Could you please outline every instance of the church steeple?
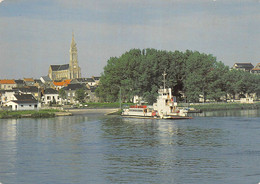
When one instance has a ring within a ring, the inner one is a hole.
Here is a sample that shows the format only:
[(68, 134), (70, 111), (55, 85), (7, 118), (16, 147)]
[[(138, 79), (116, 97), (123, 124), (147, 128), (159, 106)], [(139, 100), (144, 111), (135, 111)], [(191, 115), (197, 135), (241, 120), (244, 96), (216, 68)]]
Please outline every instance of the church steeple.
[(80, 67), (78, 65), (78, 59), (77, 48), (76, 43), (74, 37), (74, 33), (72, 33), (72, 39), (70, 49), (70, 77), (72, 79), (76, 78), (80, 78), (81, 76)]
[(75, 40), (74, 37), (74, 33), (73, 31), (72, 35), (71, 48), (77, 47), (76, 46)]

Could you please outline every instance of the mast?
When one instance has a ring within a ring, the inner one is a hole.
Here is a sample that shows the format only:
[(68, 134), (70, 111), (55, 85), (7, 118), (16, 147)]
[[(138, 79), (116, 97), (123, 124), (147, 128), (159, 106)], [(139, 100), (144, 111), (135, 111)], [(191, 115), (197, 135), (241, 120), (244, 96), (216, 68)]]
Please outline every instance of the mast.
[(163, 80), (164, 88), (163, 88), (165, 91), (165, 85), (166, 81), (165, 76), (167, 75), (165, 71), (164, 72), (162, 75), (163, 75)]

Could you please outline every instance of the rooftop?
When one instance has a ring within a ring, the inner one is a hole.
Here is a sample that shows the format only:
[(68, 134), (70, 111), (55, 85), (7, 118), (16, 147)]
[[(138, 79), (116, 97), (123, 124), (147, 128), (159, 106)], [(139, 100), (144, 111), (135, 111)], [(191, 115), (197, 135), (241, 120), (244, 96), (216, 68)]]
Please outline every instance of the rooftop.
[(5, 80), (0, 80), (0, 84), (16, 84), (15, 81), (16, 80), (12, 80), (4, 79)]
[(65, 70), (69, 69), (69, 64), (64, 64), (62, 65), (50, 65), (50, 66), (53, 72), (54, 71), (58, 71)]
[(32, 78), (24, 78), (24, 81), (27, 82), (34, 82), (34, 79)]

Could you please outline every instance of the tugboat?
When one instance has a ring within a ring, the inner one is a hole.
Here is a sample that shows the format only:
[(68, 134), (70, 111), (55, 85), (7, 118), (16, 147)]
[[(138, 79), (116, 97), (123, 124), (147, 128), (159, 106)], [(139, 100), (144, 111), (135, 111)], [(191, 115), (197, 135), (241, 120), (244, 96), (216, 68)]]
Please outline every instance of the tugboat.
[(177, 103), (176, 98), (172, 96), (172, 92), (171, 88), (165, 88), (165, 79), (166, 73), (164, 72), (163, 74), (164, 78), (163, 83), (164, 81), (164, 87), (158, 90), (158, 95), (156, 103), (153, 104), (153, 106), (139, 105), (129, 106), (131, 107), (127, 109), (123, 109), (122, 116), (127, 117), (137, 118), (156, 119), (191, 119), (193, 118), (187, 116), (188, 111), (184, 109), (180, 109), (177, 107)]

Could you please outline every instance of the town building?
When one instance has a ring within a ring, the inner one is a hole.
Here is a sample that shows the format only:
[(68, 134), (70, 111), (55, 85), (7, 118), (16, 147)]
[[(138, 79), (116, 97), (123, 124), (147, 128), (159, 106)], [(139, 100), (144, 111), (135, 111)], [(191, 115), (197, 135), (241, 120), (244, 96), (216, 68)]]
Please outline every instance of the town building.
[(63, 88), (66, 94), (66, 101), (67, 103), (71, 103), (73, 104), (78, 102), (75, 100), (76, 94), (76, 90), (80, 89), (84, 89), (86, 92), (86, 88), (87, 89), (85, 85), (81, 84), (68, 84), (68, 86)]
[(73, 79), (71, 82), (71, 84), (83, 84), (87, 86), (96, 86), (97, 85), (96, 81), (92, 78), (76, 78), (78, 79)]
[(15, 80), (16, 86), (17, 88), (24, 87), (25, 83), (24, 84), (24, 80), (18, 79), (19, 80)]
[(18, 85), (15, 83), (15, 80), (11, 80), (3, 79), (5, 80), (0, 80), (0, 89), (6, 90), (10, 90)]
[(255, 67), (250, 63), (235, 63), (232, 68), (233, 69), (245, 71), (249, 72)]
[(26, 86), (34, 86), (35, 84), (35, 82), (33, 78), (24, 78), (24, 82)]
[(30, 94), (14, 94), (12, 98), (14, 99), (6, 103), (6, 106), (10, 106), (12, 109), (13, 110), (34, 110), (39, 108), (40, 106), (37, 100)]
[(56, 90), (59, 90), (64, 87), (68, 86), (69, 83), (70, 85), (71, 80), (69, 79), (65, 79), (67, 80), (59, 81), (53, 81), (51, 85), (51, 89), (52, 88)]
[(13, 90), (1, 90), (0, 93), (0, 105), (4, 105), (8, 102), (12, 100), (14, 100), (13, 97), (13, 95), (17, 93), (17, 90), (15, 89), (11, 89)]
[(57, 104), (61, 104), (61, 99), (57, 90), (50, 88), (48, 88), (44, 90), (42, 98), (42, 103), (43, 103), (47, 105), (52, 104), (50, 103)]
[(72, 36), (72, 40), (70, 48), (70, 60), (69, 64), (57, 65), (50, 65), (48, 73), (49, 78), (52, 80), (57, 80), (70, 79), (81, 78), (81, 69), (78, 64), (78, 60), (77, 47), (74, 38), (74, 33)]
[(86, 102), (99, 102), (99, 98), (95, 95), (95, 91), (97, 87), (95, 86), (87, 86), (86, 94), (87, 94), (86, 98)]
[(99, 86), (100, 78), (101, 77), (98, 77), (92, 76), (92, 77), (94, 80), (97, 86), (98, 84)]
[(260, 63), (258, 63), (251, 71), (251, 73), (258, 74), (260, 74)]

